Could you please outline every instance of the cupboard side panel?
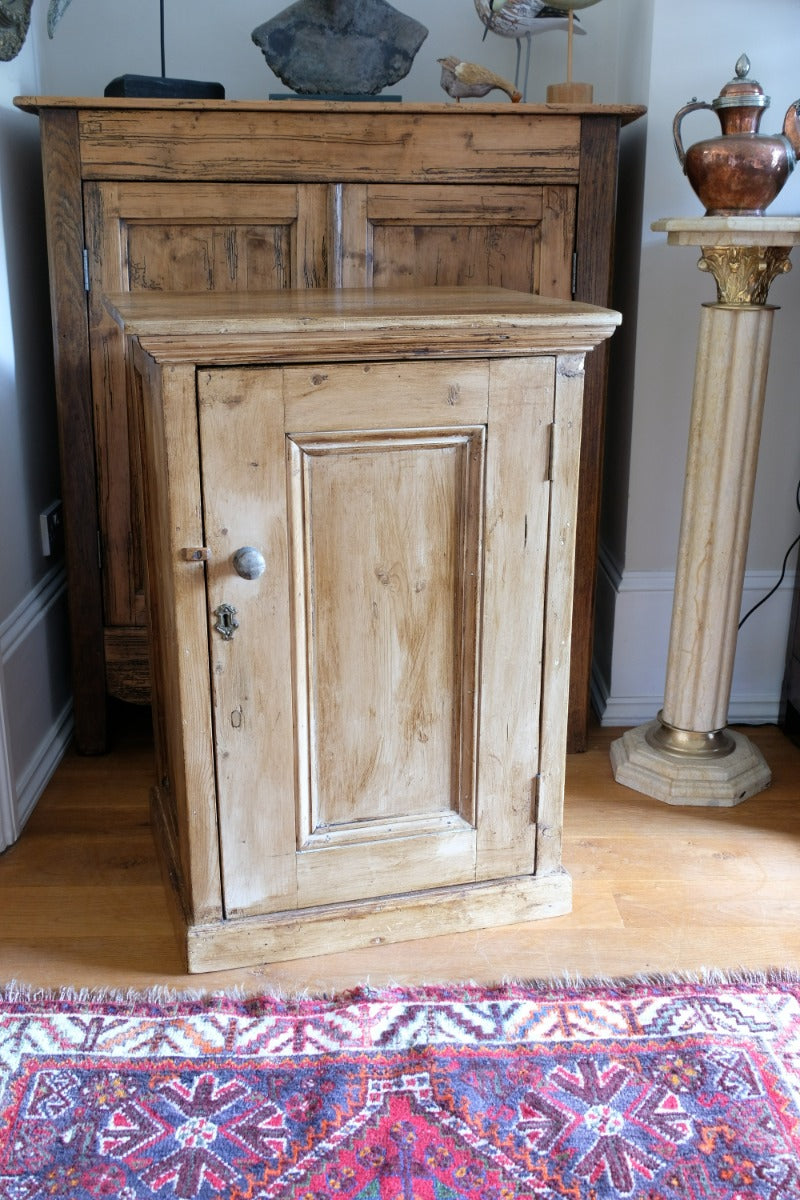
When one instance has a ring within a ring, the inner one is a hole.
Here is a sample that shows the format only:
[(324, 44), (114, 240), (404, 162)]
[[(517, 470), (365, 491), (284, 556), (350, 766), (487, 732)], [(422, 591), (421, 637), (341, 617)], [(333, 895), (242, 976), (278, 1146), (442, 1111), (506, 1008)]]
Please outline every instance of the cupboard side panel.
[(152, 667), (156, 680), (155, 726), (159, 742), (157, 757), (162, 805), (177, 833), (184, 904), (190, 921), (198, 923), (222, 918), (216, 803), (216, 793), (209, 694), (204, 569), (202, 561), (188, 561), (184, 550), (203, 547), (199, 470), (195, 373), (192, 366), (155, 368), (148, 356), (137, 355), (142, 386), (133, 392), (138, 399), (138, 434), (143, 464), (143, 514), (147, 537), (147, 580), (152, 623), (150, 644)]
[(107, 734), (102, 585), (97, 542), (99, 524), (96, 487), (95, 444), (83, 260), (83, 210), (78, 117), (74, 111), (53, 110), (41, 114), (41, 136), (52, 321), (58, 430), (61, 465), (61, 491), (64, 509), (65, 555), (69, 586), (70, 637), (76, 745), (81, 753), (94, 754), (105, 751)]
[[(580, 524), (577, 532), (573, 616), (569, 752), (585, 751), (588, 737), (589, 693), (593, 643), (598, 539), (602, 482), (609, 344), (605, 341), (596, 347), (587, 359), (584, 390), (579, 500)], [(614, 115), (581, 119), (580, 181), (578, 191), (575, 300), (608, 307), (611, 299), (620, 117)]]
[[(539, 771), (540, 719), (559, 721), (542, 706), (542, 652), (550, 494), (548, 462), (552, 418), (555, 358), (543, 358), (493, 361), (490, 366), (490, 405), (486, 491), (478, 808), (478, 879), (533, 873), (535, 862), (535, 779)], [(551, 603), (568, 606), (568, 597), (558, 592)]]
[(545, 639), (543, 651), (542, 740), (537, 821), (537, 874), (560, 870), (570, 682), (576, 533), (578, 525), (578, 466), (580, 459), (584, 371), (584, 355), (565, 355), (557, 357), (555, 380), (555, 412), (551, 469), (552, 483), (545, 604)]

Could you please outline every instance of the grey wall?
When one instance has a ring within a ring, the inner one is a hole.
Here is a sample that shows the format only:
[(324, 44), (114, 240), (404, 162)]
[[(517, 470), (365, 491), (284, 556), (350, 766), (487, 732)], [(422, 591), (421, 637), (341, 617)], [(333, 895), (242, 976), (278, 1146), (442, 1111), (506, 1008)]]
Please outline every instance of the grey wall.
[(70, 729), (70, 700), (66, 643), (66, 604), (63, 562), (42, 556), (38, 514), (58, 497), (60, 484), (56, 443), (49, 308), (37, 124), (11, 107), (14, 94), (38, 88), (35, 43), (27, 43), (18, 59), (0, 65), (0, 515), (0, 843), (0, 849), (15, 838), (63, 751)]

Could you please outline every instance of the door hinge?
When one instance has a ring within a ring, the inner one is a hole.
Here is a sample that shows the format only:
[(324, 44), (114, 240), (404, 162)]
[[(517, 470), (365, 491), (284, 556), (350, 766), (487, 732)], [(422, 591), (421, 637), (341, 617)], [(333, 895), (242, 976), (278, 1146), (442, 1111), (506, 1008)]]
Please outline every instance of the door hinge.
[(84, 284), (84, 288), (87, 293), (90, 291), (89, 264), (88, 250), (84, 246), (83, 251), (83, 262)]
[(573, 251), (572, 260), (571, 294), (573, 299), (575, 297), (577, 289), (577, 251)]

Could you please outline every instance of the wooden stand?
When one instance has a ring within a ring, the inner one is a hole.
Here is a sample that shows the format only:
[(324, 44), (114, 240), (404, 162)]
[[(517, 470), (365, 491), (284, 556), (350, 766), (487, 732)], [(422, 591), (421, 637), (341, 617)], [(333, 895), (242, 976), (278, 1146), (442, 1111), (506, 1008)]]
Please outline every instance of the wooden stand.
[(569, 654), (584, 354), (613, 333), (618, 313), (495, 289), (433, 289), (181, 296), (140, 293), (109, 302), (129, 337), (142, 472), (157, 749), (156, 828), (171, 878), (177, 881), (188, 969), (216, 969), (550, 916), (569, 911), (572, 890), (560, 857), (570, 658)]
[(701, 317), (663, 710), (653, 723), (628, 731), (612, 746), (611, 755), (617, 781), (670, 804), (732, 806), (767, 787), (772, 777), (762, 755), (743, 734), (726, 729), (764, 400), (774, 307), (765, 303), (773, 278), (790, 268), (789, 252), (800, 240), (800, 218), (704, 217), (656, 221), (652, 228), (668, 233), (670, 244), (701, 246), (700, 268), (713, 274), (717, 284), (718, 303), (704, 305)]
[(593, 84), (572, 82), (574, 26), (574, 12), (570, 8), (569, 13), (567, 58), (567, 81), (562, 83), (548, 85), (546, 95), (547, 103), (582, 104), (591, 104), (593, 100)]

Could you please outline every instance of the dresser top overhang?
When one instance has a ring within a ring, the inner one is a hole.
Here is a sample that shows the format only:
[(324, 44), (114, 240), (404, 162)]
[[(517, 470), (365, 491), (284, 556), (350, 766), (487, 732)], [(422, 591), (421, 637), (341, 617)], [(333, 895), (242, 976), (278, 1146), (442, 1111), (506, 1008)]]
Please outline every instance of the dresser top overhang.
[(464, 104), (413, 102), (388, 102), (378, 99), (354, 102), (310, 100), (298, 97), (285, 100), (234, 100), (51, 96), (47, 95), (21, 95), (14, 98), (14, 105), (23, 110), (36, 113), (49, 109), (67, 109), (112, 112), (151, 111), (158, 110), (194, 113), (207, 111), (236, 113), (327, 112), (343, 114), (367, 112), (382, 113), (388, 116), (404, 113), (414, 116), (445, 113), (456, 119), (466, 119), (482, 114), (504, 114), (520, 120), (532, 115), (617, 116), (623, 125), (635, 120), (646, 111), (644, 106), (632, 104), (517, 104), (482, 102), (478, 105)]
[(333, 359), (378, 359), (388, 357), (516, 356), (549, 353), (584, 353), (608, 337), (622, 320), (619, 312), (578, 302), (566, 302), (500, 288), (430, 288), (402, 289), (304, 289), (257, 293), (183, 293), (136, 292), (106, 297), (106, 304), (115, 319), (155, 360), (206, 364), (303, 360), (312, 341), (317, 355), (322, 342)]

